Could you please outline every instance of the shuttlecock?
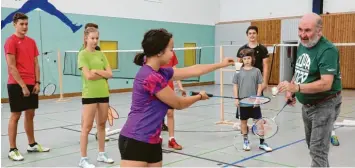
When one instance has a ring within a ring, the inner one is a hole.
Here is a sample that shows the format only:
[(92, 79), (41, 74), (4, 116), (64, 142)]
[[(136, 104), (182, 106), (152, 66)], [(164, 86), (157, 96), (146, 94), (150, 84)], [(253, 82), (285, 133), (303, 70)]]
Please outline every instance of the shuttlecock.
[(278, 91), (277, 87), (272, 87), (272, 94), (274, 98), (278, 93)]

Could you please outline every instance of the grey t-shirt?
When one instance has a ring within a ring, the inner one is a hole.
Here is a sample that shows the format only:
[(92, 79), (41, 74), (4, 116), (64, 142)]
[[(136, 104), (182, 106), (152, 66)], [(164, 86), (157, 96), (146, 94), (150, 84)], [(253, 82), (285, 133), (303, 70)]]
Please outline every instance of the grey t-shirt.
[(240, 69), (239, 73), (236, 72), (234, 75), (233, 79), (233, 83), (238, 85), (238, 94), (239, 98), (247, 97), (252, 96), (257, 96), (258, 84), (261, 84), (263, 81), (262, 75), (259, 69), (254, 67), (252, 69), (248, 70), (246, 70), (243, 68)]

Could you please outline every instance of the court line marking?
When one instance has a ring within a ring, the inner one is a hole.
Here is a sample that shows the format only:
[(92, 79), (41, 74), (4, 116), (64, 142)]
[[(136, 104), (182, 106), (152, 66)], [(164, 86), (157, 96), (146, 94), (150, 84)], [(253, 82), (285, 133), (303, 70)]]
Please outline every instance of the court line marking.
[[(11, 165), (7, 165), (4, 167), (13, 167), (21, 165), (25, 165), (31, 163), (40, 161), (52, 159), (69, 155), (77, 153), (80, 153), (80, 146), (79, 149), (73, 152), (70, 152), (63, 154), (52, 156), (42, 158), (35, 160), (31, 160), (26, 162), (22, 162), (18, 164), (14, 163), (16, 164)], [(64, 147), (51, 148), (51, 151), (49, 153), (54, 149), (61, 149), (73, 146), (77, 146), (77, 144), (71, 144), (73, 145), (62, 146)], [(107, 147), (106, 145), (105, 148), (108, 147), (117, 146), (117, 143), (108, 144), (112, 141), (106, 142), (107, 143)], [(90, 149), (88, 145), (87, 151), (90, 151), (98, 149), (97, 146), (91, 148)], [(72, 130), (63, 128), (60, 129), (72, 131), (78, 132), (76, 130)], [(91, 142), (96, 142), (97, 144), (97, 141), (90, 141), (89, 139), (88, 143)], [(114, 138), (109, 138), (112, 139)]]
[(214, 150), (208, 151), (194, 155), (192, 154), (188, 154), (180, 152), (179, 152), (172, 150), (163, 149), (163, 151), (168, 151), (168, 153), (173, 153), (187, 156), (191, 156), (190, 157), (175, 161), (162, 165), (164, 166), (171, 165), (176, 163), (188, 160), (194, 158), (205, 160), (213, 162), (216, 162), (218, 164), (225, 164), (236, 167), (245, 167), (243, 166), (238, 165), (234, 164), (231, 164), (221, 161), (211, 159), (207, 158), (201, 157), (200, 156), (217, 151), (223, 149), (233, 146), (234, 145), (231, 145), (227, 146), (215, 149)]
[[(72, 123), (74, 124), (64, 125), (65, 126), (61, 125), (63, 126), (52, 127), (40, 129), (34, 130), (34, 132), (39, 131), (49, 130), (56, 129), (63, 127), (67, 127), (71, 126), (82, 125), (80, 123), (78, 124)], [(27, 132), (18, 132), (17, 135), (19, 134), (23, 134)], [(3, 134), (0, 136), (8, 136), (8, 134)]]
[[(258, 157), (267, 153), (271, 153), (269, 152), (264, 152), (262, 153), (256, 154), (245, 158), (240, 160), (238, 160), (234, 162), (230, 163), (230, 164), (234, 165), (232, 164), (236, 164), (247, 161), (248, 160)], [(274, 149), (273, 150), (272, 152), (276, 151), (289, 146), (296, 144), (305, 140), (306, 139), (302, 139), (295, 141), (291, 143), (286, 144), (282, 146), (278, 147)], [(224, 165), (226, 166), (222, 166), (224, 167), (228, 167), (228, 165)]]
[(274, 162), (260, 159), (254, 158), (253, 160), (264, 162), (278, 165), (283, 166), (290, 167), (294, 167), (294, 168), (298, 166), (296, 166), (290, 165), (278, 162)]

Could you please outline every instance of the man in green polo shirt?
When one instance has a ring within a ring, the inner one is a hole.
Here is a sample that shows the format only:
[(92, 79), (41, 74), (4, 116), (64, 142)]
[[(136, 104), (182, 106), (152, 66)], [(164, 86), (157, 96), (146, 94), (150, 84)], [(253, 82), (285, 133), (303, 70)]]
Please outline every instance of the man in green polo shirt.
[[(341, 92), (342, 88), (340, 71), (339, 54), (338, 49), (322, 35), (322, 20), (319, 15), (312, 13), (303, 16), (299, 25), (299, 32), (300, 44), (297, 51), (297, 60), (295, 68), (295, 74), (291, 83), (286, 81), (282, 82), (278, 85), (279, 92), (283, 92), (286, 91), (286, 99), (292, 99), (291, 96), (294, 92), (297, 99), (302, 105), (302, 114), (305, 130), (306, 140), (312, 160), (311, 167), (329, 167), (328, 156), (331, 134), (335, 120), (339, 114), (342, 101)], [(295, 99), (293, 99), (293, 104), (295, 103)]]

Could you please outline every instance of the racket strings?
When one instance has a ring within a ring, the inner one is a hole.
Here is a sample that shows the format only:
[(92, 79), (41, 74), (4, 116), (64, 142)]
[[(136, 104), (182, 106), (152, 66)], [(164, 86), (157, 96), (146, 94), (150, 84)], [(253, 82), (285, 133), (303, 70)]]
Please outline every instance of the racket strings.
[(56, 89), (56, 85), (52, 84), (49, 84), (44, 88), (43, 93), (45, 96), (49, 96), (53, 95)]
[(272, 120), (268, 118), (265, 118), (258, 120), (253, 127), (253, 133), (257, 135), (257, 136), (264, 137), (265, 139), (269, 138), (273, 136), (277, 133), (278, 129), (278, 127), (276, 123)]
[(266, 97), (253, 97), (255, 96), (251, 97), (245, 98), (241, 100), (240, 99), (240, 103), (244, 104), (248, 104), (257, 105), (264, 104), (270, 101), (270, 99)]

